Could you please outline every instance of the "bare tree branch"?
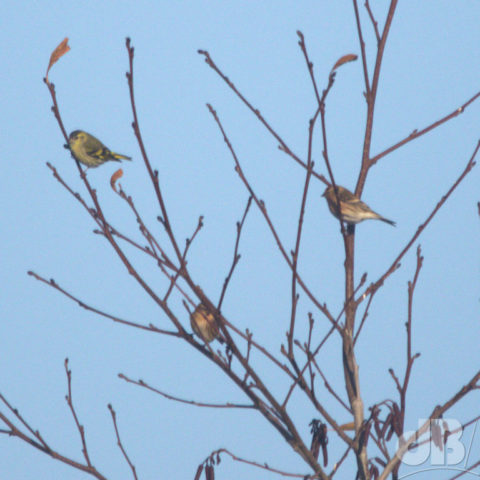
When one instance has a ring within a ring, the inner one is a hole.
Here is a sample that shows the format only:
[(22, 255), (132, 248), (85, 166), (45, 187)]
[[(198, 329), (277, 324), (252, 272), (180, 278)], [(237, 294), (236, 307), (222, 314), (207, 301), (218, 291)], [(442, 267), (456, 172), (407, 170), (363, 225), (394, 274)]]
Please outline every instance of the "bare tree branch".
[[(4, 413), (0, 412), (0, 420), (6, 424), (9, 430), (0, 430), (0, 433), (8, 434), (10, 436), (16, 437), (42, 452), (59, 461), (76, 469), (84, 472), (99, 480), (107, 480), (107, 477), (103, 476), (88, 460), (87, 464), (83, 464), (63, 455), (51, 448), (43, 438), (38, 430), (34, 430), (23, 417), (16, 408), (13, 408), (2, 394), (0, 394), (0, 399), (15, 416), (29, 431), (31, 436), (23, 432), (18, 428), (14, 424)], [(86, 445), (83, 447), (86, 449)]]
[(420, 428), (407, 439), (405, 439), (397, 450), (394, 455), (378, 478), (378, 480), (386, 480), (387, 476), (391, 473), (407, 451), (410, 446), (424, 433), (428, 430), (432, 419), (441, 418), (444, 413), (473, 390), (479, 388), (478, 383), (480, 380), (480, 371), (478, 371), (466, 385), (465, 385), (447, 401), (443, 404), (435, 407), (429, 417)]
[(28, 271), (27, 274), (32, 276), (37, 280), (53, 288), (75, 302), (81, 307), (98, 315), (109, 319), (117, 323), (118, 323), (140, 329), (151, 331), (158, 333), (179, 337), (180, 335), (178, 332), (163, 330), (153, 326), (154, 325), (144, 325), (122, 319), (118, 317), (114, 316), (87, 304), (75, 296), (64, 289), (53, 279), (48, 280), (32, 271)]
[(231, 267), (225, 279), (224, 283), (217, 306), (217, 310), (220, 311), (228, 286), (234, 271), (237, 264), (240, 259), (240, 254), (238, 254), (239, 243), (242, 230), (245, 220), (251, 205), (252, 197), (250, 196), (247, 202), (244, 213), (240, 222), (237, 222), (237, 233), (234, 250), (233, 258)]
[(389, 268), (376, 282), (372, 283), (356, 301), (358, 305), (369, 295), (370, 295), (381, 287), (386, 279), (400, 266), (400, 261), (409, 250), (414, 243), (439, 210), (466, 176), (473, 168), (476, 165), (475, 158), (480, 147), (480, 141), (478, 141), (473, 153), (464, 170), (447, 192), (441, 199), (427, 218), (424, 223), (419, 226), (416, 232), (411, 239), (397, 257)]
[(371, 158), (369, 162), (369, 166), (372, 166), (378, 162), (378, 160), (411, 141), (435, 129), (450, 120), (458, 116), (464, 112), (467, 107), (480, 97), (480, 92), (478, 92), (474, 95), (462, 105), (449, 114), (436, 121), (421, 130), (414, 129), (413, 132), (402, 140), (396, 143), (390, 147)]
[(138, 480), (135, 467), (132, 463), (127, 454), (120, 438), (117, 422), (116, 417), (116, 413), (111, 404), (107, 404), (111, 414), (114, 427), (117, 440), (117, 444), (121, 451), (132, 472), (132, 477), (133, 475), (134, 480)]
[[(219, 68), (212, 59), (208, 51), (202, 50), (198, 50), (199, 54), (204, 56), (206, 62), (225, 82), (228, 86), (247, 107), (258, 119), (275, 139), (279, 144), (279, 149), (288, 155), (297, 163), (307, 169), (307, 164), (289, 148), (285, 142), (275, 130), (270, 125), (264, 118), (258, 109), (253, 107), (250, 102), (246, 99), (229, 79)], [(327, 182), (324, 176), (312, 170), (312, 175), (327, 184)]]
[(120, 373), (118, 377), (128, 382), (147, 389), (160, 395), (170, 400), (199, 407), (218, 408), (228, 408), (251, 409), (256, 409), (255, 405), (251, 404), (239, 404), (228, 402), (224, 404), (217, 404), (194, 401), (195, 400), (188, 400), (168, 394), (153, 387), (148, 384), (142, 380), (134, 380), (130, 378), (124, 374)]

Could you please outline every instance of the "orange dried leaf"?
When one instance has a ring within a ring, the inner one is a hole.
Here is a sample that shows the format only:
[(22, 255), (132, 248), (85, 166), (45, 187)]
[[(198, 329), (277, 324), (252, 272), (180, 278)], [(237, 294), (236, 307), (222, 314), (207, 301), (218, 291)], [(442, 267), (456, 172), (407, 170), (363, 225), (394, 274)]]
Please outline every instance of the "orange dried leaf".
[(70, 50), (70, 46), (68, 44), (68, 37), (65, 37), (65, 38), (55, 49), (52, 53), (50, 59), (49, 64), (47, 70), (46, 77), (48, 80), (48, 75), (49, 71), (53, 65), (55, 63), (66, 53)]
[(345, 424), (340, 425), (340, 429), (344, 430), (345, 431), (349, 430), (353, 430), (355, 429), (354, 422), (350, 422)]
[(117, 193), (118, 193), (116, 187), (116, 181), (123, 176), (123, 171), (122, 169), (118, 169), (112, 176), (110, 182), (110, 184), (113, 190)]
[(358, 58), (358, 56), (354, 54), (347, 54), (338, 59), (334, 66), (333, 65), (332, 71), (336, 70), (339, 67), (349, 62), (354, 61)]

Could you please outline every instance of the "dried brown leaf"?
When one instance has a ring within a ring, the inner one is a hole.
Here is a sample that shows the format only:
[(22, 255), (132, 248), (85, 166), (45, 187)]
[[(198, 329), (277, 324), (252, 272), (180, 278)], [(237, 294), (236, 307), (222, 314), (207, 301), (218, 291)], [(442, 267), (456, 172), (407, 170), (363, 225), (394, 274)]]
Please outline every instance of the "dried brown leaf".
[(121, 169), (119, 169), (115, 172), (114, 172), (110, 180), (110, 184), (112, 189), (117, 193), (118, 193), (116, 187), (116, 181), (123, 176), (123, 170)]
[(341, 424), (339, 428), (344, 431), (353, 430), (351, 431), (355, 430), (355, 427), (354, 422), (348, 422), (350, 423)]
[(54, 50), (51, 55), (49, 63), (46, 74), (46, 79), (48, 83), (48, 75), (49, 71), (54, 64), (65, 54), (70, 50), (70, 46), (68, 44), (68, 37), (65, 37), (65, 38)]
[(332, 69), (332, 72), (336, 70), (338, 68), (346, 63), (353, 61), (355, 61), (358, 57), (357, 55), (353, 54), (348, 54), (339, 58), (335, 64)]

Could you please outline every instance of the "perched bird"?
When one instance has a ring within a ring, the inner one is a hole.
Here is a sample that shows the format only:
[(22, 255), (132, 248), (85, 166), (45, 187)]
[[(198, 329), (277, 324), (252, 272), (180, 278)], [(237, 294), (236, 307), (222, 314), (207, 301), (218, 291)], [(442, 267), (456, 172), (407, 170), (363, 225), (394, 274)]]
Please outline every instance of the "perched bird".
[(112, 152), (95, 137), (81, 130), (75, 130), (69, 135), (68, 145), (65, 145), (72, 153), (76, 160), (88, 167), (96, 167), (110, 160), (116, 161), (120, 161), (120, 159), (131, 160), (130, 157)]
[[(377, 219), (395, 226), (395, 222), (385, 218), (375, 212), (355, 195), (345, 188), (337, 185), (337, 195), (336, 195), (333, 187), (331, 184), (325, 191), (322, 196), (326, 198), (330, 211), (336, 218), (340, 218), (349, 225), (353, 225), (367, 219)], [(337, 197), (340, 204), (340, 208), (338, 208)]]
[(207, 343), (209, 343), (215, 339), (218, 335), (218, 327), (216, 323), (214, 315), (208, 311), (204, 304), (200, 303), (195, 309), (190, 318), (191, 325), (194, 332)]

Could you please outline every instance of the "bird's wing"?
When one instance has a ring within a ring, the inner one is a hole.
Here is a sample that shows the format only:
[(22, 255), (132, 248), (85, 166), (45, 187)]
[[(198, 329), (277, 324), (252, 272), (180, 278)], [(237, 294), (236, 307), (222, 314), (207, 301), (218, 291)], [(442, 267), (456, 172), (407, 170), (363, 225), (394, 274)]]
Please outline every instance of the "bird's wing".
[(109, 150), (105, 147), (98, 148), (98, 149), (90, 147), (86, 147), (86, 153), (91, 156), (97, 158), (107, 158), (111, 155)]
[(343, 191), (339, 192), (339, 197), (341, 202), (349, 203), (352, 206), (354, 206), (359, 209), (365, 212), (369, 212), (374, 213), (366, 203), (365, 203), (356, 196), (349, 191), (345, 189)]
[(357, 201), (362, 202), (356, 196), (346, 189), (339, 189), (338, 193), (338, 197), (341, 202), (355, 202)]
[(90, 136), (90, 137), (87, 142), (86, 141), (85, 148), (86, 152), (90, 154), (101, 153), (102, 150), (108, 150), (98, 139), (91, 135)]

